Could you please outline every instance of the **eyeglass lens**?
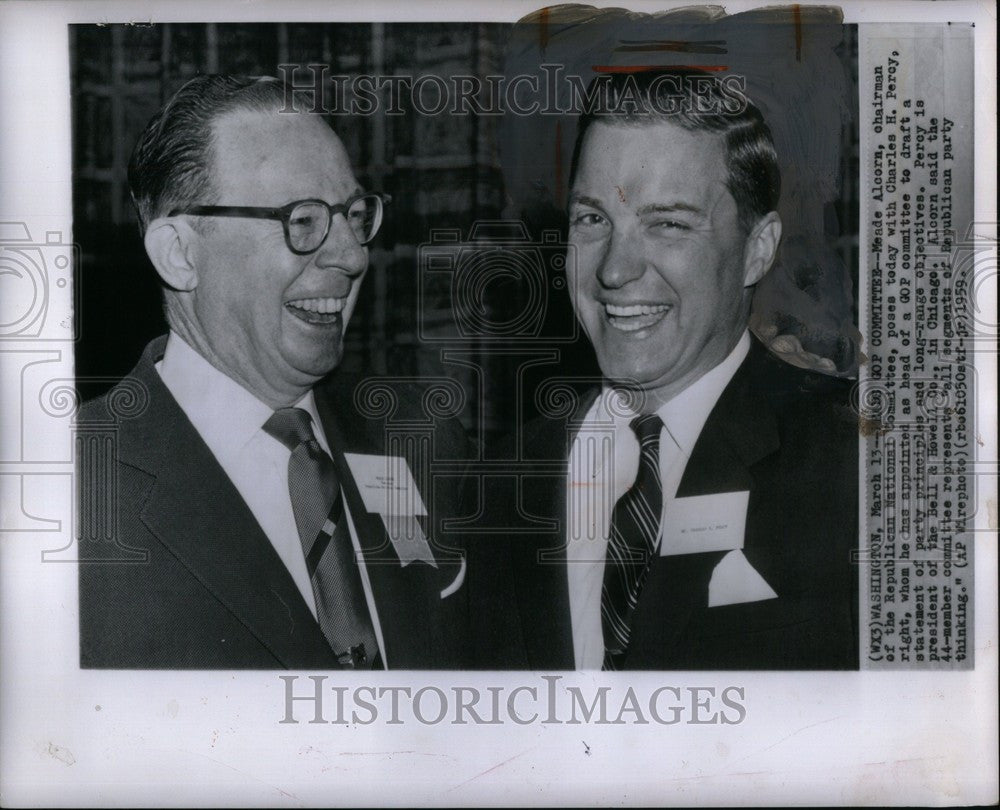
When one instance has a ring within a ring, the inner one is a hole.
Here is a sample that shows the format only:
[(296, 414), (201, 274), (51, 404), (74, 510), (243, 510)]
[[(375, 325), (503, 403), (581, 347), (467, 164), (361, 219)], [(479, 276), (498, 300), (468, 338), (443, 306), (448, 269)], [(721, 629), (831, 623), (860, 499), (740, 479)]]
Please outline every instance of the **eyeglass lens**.
[[(289, 220), (289, 236), (293, 249), (300, 251), (312, 251), (319, 247), (327, 233), (330, 222), (330, 212), (326, 206), (316, 203), (304, 203), (292, 210)], [(345, 216), (352, 231), (360, 243), (365, 244), (373, 238), (378, 224), (380, 201), (376, 195), (367, 195), (353, 201)]]

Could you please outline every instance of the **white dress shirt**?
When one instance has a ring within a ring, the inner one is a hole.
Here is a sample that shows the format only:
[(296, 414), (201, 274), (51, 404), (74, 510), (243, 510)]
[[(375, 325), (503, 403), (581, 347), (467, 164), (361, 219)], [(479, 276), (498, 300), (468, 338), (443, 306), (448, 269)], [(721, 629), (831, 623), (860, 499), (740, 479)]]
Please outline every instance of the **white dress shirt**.
[[(606, 385), (587, 414), (573, 443), (569, 458), (567, 506), (567, 570), (575, 662), (578, 669), (600, 669), (603, 663), (604, 647), (600, 608), (605, 559), (612, 510), (616, 502), (633, 484), (638, 473), (639, 443), (629, 424), (634, 417), (618, 392)], [(722, 362), (657, 410), (664, 424), (660, 440), (660, 468), (663, 491), (663, 521), (669, 520), (670, 505), (675, 496), (691, 453), (710, 413), (749, 351), (751, 343), (749, 333), (745, 331), (736, 346)]]
[[(295, 519), (288, 486), (288, 467), (291, 451), (280, 441), (264, 431), (263, 427), (274, 411), (236, 382), (212, 365), (178, 335), (170, 332), (162, 361), (155, 366), (165, 384), (240, 494), (290, 574), (313, 615), (317, 616), (315, 600)], [(330, 450), (311, 390), (294, 405), (310, 414), (317, 442), (328, 454)], [(360, 570), (366, 599), (383, 659), (386, 664), (384, 644), (366, 569), (362, 564)], [(346, 502), (345, 511), (356, 553), (360, 549)]]

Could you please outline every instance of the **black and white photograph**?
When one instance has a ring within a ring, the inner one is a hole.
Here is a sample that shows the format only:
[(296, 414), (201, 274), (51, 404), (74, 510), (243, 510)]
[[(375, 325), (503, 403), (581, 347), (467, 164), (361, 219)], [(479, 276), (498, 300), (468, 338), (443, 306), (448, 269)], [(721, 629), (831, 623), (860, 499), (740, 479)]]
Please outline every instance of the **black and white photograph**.
[[(344, 665), (428, 669), (849, 669), (858, 667), (858, 419), (849, 399), (855, 358), (856, 221), (857, 202), (838, 197), (857, 140), (854, 31), (821, 15), (799, 21), (810, 57), (786, 83), (796, 44), (789, 12), (712, 20), (703, 12), (632, 20), (611, 10), (586, 18), (557, 10), (515, 25), (247, 26), (74, 26), (76, 225), (90, 284), (81, 284), (81, 314), (123, 295), (136, 319), (77, 343), (77, 380), (112, 379), (112, 359), (138, 340), (152, 339), (122, 383), (85, 402), (75, 419), (88, 444), (80, 459), (80, 600), (81, 667), (335, 668)], [(359, 75), (332, 80), (309, 50), (292, 57), (291, 42), (329, 42), (354, 41)], [(741, 50), (763, 88), (778, 83), (792, 98), (770, 98), (771, 127), (731, 57)], [(370, 518), (363, 493), (396, 474), (389, 487), (429, 485)], [(207, 43), (218, 74), (185, 75), (182, 43)], [(102, 145), (116, 106), (125, 126), (156, 110), (140, 132)], [(543, 63), (551, 73), (551, 115), (528, 97)], [(156, 304), (131, 299), (121, 280), (142, 274)], [(768, 311), (752, 311), (754, 295), (774, 268)], [(386, 110), (364, 89), (407, 74), (385, 96)], [(713, 64), (644, 65), (666, 53)], [(787, 361), (750, 330), (751, 316), (769, 344), (794, 348)], [(784, 59), (759, 43), (785, 33)], [(585, 62), (620, 62), (583, 81)], [(409, 455), (389, 455), (413, 422)], [(574, 147), (568, 162), (553, 135), (562, 131)], [(789, 152), (783, 173), (772, 129)], [(149, 335), (160, 315), (165, 335)]]
[(247, 4), (10, 3), (0, 5), (7, 70), (0, 91), (12, 123), (0, 153), (0, 353), (4, 415), (0, 439), (2, 652), (0, 799), (11, 806), (604, 804), (971, 804), (996, 802), (996, 39), (983, 3), (726, 6), (667, 3), (533, 5)]

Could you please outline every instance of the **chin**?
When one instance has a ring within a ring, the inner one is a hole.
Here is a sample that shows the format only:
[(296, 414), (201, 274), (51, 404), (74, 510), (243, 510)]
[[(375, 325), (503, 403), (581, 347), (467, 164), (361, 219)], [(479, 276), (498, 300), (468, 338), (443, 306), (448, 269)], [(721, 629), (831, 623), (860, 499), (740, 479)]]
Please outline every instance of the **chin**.
[(664, 374), (663, 369), (653, 369), (633, 363), (614, 361), (600, 363), (603, 376), (609, 380), (615, 382), (629, 384), (644, 389), (656, 386)]
[(338, 355), (335, 359), (316, 365), (312, 373), (316, 376), (321, 378), (333, 372), (341, 363), (342, 357)]
[(321, 357), (300, 357), (292, 364), (298, 373), (306, 377), (315, 378), (322, 378), (334, 370), (340, 363), (342, 359), (342, 351), (338, 351), (329, 353)]

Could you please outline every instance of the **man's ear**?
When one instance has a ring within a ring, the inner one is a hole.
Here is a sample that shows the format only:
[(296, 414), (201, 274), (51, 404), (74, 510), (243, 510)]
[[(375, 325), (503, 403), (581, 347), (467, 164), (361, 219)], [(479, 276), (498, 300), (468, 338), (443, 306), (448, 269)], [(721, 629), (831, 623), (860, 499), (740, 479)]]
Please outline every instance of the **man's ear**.
[(145, 232), (144, 243), (147, 254), (164, 283), (174, 290), (189, 291), (195, 289), (198, 283), (198, 277), (193, 258), (193, 244), (198, 235), (185, 220), (175, 217), (161, 217), (152, 221)]
[(777, 212), (772, 211), (760, 219), (747, 239), (744, 255), (744, 286), (748, 287), (756, 284), (763, 278), (770, 269), (776, 257), (782, 231), (782, 224)]

